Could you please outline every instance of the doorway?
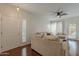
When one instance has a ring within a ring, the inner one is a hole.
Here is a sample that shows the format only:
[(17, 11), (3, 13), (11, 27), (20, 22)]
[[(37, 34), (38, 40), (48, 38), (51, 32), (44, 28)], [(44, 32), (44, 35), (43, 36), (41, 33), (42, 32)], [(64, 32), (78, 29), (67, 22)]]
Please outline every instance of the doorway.
[(69, 24), (68, 27), (68, 39), (74, 40), (77, 39), (77, 30), (76, 32), (77, 28), (76, 24)]

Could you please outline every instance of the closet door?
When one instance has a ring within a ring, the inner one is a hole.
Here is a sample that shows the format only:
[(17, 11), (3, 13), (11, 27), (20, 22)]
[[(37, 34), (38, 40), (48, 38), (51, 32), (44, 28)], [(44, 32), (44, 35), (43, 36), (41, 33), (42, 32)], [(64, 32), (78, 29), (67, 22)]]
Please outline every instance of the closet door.
[(1, 51), (1, 16), (0, 18), (0, 53)]
[(3, 18), (2, 22), (3, 26), (2, 24), (3, 34), (2, 41), (3, 43), (2, 44), (3, 48), (2, 49), (3, 51), (6, 50), (14, 48), (19, 45), (20, 41), (20, 30), (19, 32), (20, 27), (19, 29), (20, 25), (19, 22), (20, 24), (18, 17), (17, 19), (16, 15), (14, 16), (5, 16), (1, 17)]

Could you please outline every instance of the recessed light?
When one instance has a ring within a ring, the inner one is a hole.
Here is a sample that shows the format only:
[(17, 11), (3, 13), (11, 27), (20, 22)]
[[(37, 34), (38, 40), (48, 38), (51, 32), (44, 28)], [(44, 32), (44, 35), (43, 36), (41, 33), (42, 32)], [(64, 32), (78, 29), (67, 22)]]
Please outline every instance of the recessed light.
[(19, 11), (19, 8), (17, 8), (17, 11)]

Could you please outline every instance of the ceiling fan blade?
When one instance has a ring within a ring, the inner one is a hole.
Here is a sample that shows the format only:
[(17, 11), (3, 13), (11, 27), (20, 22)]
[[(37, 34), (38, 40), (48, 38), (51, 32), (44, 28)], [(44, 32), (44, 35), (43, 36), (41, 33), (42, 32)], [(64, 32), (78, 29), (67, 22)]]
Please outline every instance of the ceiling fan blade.
[(60, 11), (60, 13), (63, 13), (63, 11)]
[(67, 13), (63, 13), (62, 15), (69, 15)]
[(62, 8), (60, 8), (56, 11), (52, 11), (51, 14), (51, 15), (55, 16), (56, 14), (56, 17), (60, 18), (65, 15), (69, 15), (66, 13), (65, 14)]

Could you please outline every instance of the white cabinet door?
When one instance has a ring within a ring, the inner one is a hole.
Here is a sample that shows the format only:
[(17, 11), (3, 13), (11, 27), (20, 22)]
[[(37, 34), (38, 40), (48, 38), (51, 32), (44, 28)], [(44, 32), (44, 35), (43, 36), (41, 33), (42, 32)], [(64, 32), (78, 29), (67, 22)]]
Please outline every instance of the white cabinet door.
[(2, 44), (3, 48), (2, 49), (3, 51), (6, 50), (14, 48), (19, 45), (20, 41), (20, 33), (19, 28), (20, 30), (20, 26), (19, 23), (20, 25), (19, 19), (16, 18), (18, 17), (12, 16), (3, 16), (2, 25), (2, 33), (3, 31)]

